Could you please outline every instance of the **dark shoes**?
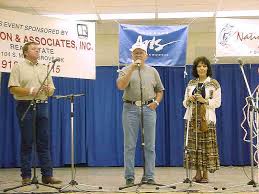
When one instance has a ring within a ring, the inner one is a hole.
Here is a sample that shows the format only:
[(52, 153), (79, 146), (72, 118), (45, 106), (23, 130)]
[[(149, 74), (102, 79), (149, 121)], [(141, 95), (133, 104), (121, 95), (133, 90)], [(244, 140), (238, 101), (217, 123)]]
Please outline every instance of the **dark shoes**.
[(134, 179), (133, 178), (130, 178), (126, 179), (126, 184), (127, 186), (135, 184), (134, 183)]
[(155, 180), (153, 179), (148, 179), (147, 184), (156, 184)]
[(42, 176), (42, 183), (47, 184), (61, 184), (62, 182), (62, 181), (53, 177), (49, 176)]
[(148, 179), (146, 177), (142, 177), (141, 182), (142, 183), (147, 183)]
[(150, 184), (155, 184), (155, 183), (154, 179), (150, 178), (142, 177), (141, 182), (141, 183)]
[[(143, 177), (141, 180), (141, 183), (146, 184), (156, 184), (154, 180), (155, 179)], [(126, 184), (127, 186), (135, 184), (134, 183), (134, 179), (133, 178), (130, 178), (126, 179)]]
[(22, 178), (22, 185), (26, 185), (31, 183), (31, 178)]

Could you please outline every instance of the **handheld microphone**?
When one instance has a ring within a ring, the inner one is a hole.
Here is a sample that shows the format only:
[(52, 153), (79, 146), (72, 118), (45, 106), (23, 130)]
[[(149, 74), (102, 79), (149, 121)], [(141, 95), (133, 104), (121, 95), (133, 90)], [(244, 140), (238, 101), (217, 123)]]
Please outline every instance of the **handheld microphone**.
[(135, 63), (139, 68), (141, 65), (141, 60), (139, 59), (138, 58), (135, 62)]
[(52, 60), (52, 63), (60, 62), (60, 58), (56, 58)]

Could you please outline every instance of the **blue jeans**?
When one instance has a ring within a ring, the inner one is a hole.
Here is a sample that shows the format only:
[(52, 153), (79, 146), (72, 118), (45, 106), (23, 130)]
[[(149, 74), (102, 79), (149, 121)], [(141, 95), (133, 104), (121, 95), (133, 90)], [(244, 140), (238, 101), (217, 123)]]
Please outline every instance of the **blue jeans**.
[[(141, 107), (127, 103), (123, 103), (123, 115), (122, 115), (124, 134), (124, 157), (125, 175), (125, 179), (132, 178), (134, 179), (135, 153), (136, 144), (138, 136), (138, 132), (141, 127)], [(144, 127), (144, 140), (145, 146), (144, 144), (145, 162), (145, 173), (144, 177), (148, 179), (154, 179), (155, 159), (156, 155), (155, 154), (155, 139), (156, 117), (156, 111), (150, 109), (148, 106), (144, 105), (143, 107), (144, 123), (143, 121)]]
[[(36, 104), (36, 147), (39, 163), (41, 170), (42, 176), (53, 176), (52, 163), (50, 153), (49, 131), (48, 108), (48, 104)], [(33, 137), (32, 110), (32, 106), (25, 117), (23, 121), (20, 120), (26, 110), (30, 102), (28, 101), (17, 101), (17, 108), (16, 106), (17, 116), (19, 121), (19, 125), (21, 130), (21, 176), (24, 178), (31, 178), (32, 157)]]

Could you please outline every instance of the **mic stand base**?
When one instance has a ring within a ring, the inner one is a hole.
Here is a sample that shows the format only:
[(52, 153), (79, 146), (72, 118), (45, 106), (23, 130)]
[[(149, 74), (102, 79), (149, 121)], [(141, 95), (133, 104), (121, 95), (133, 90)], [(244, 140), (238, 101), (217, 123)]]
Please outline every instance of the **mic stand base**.
[(39, 182), (36, 177), (33, 177), (31, 183), (25, 184), (24, 184), (10, 188), (4, 189), (3, 191), (5, 192), (13, 190), (24, 187), (28, 186), (35, 185), (36, 189), (39, 189), (39, 185), (45, 186), (46, 187), (53, 188), (57, 190), (61, 189), (59, 188), (61, 187), (51, 186), (53, 185), (44, 184)]
[[(95, 188), (102, 189), (102, 188), (101, 186), (97, 187), (99, 186), (94, 186), (90, 185), (80, 184), (75, 180), (71, 180), (68, 184), (59, 189), (59, 192), (61, 192), (70, 187), (73, 187), (71, 188), (75, 187), (77, 190), (87, 192), (92, 191), (96, 191), (92, 189), (90, 190), (87, 189), (87, 190), (79, 188), (78, 186), (82, 186), (86, 187)], [(76, 191), (74, 190), (68, 190), (71, 191)]]
[(225, 188), (227, 187), (222, 187), (222, 190), (225, 190), (238, 187), (244, 187), (252, 185), (253, 187), (257, 187), (257, 184), (253, 179), (251, 180), (246, 184), (235, 185)]
[(182, 181), (184, 182), (182, 183), (190, 183), (191, 181), (188, 177)]
[[(189, 177), (187, 177), (181, 182), (175, 183), (167, 185), (165, 185), (161, 187), (159, 187), (155, 188), (158, 190), (164, 188), (169, 188), (176, 189), (176, 185), (185, 184), (189, 184), (187, 189), (177, 190), (177, 192), (199, 192), (199, 190), (197, 189), (189, 189), (195, 185), (202, 186), (208, 188), (213, 188), (214, 190), (218, 190), (218, 188), (216, 187), (212, 187), (208, 185), (206, 185), (196, 182), (192, 181)], [(191, 169), (186, 169), (190, 172), (187, 173), (190, 174)]]
[(119, 190), (121, 190), (132, 187), (137, 186), (137, 190), (136, 188), (137, 191), (142, 185), (150, 185), (161, 186), (165, 186), (165, 185), (157, 183), (151, 183), (141, 182), (139, 183), (134, 184), (123, 186), (124, 187), (119, 187)]
[(253, 180), (250, 181), (246, 184), (249, 185), (253, 185), (253, 187), (256, 187), (256, 182)]

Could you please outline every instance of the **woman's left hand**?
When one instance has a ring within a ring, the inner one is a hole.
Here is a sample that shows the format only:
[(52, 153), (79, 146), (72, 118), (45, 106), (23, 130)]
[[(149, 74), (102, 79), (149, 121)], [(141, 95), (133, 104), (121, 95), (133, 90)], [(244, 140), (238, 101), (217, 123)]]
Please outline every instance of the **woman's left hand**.
[(201, 94), (195, 94), (195, 98), (198, 102), (205, 103), (206, 103), (206, 101), (202, 96)]

